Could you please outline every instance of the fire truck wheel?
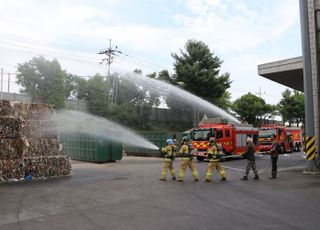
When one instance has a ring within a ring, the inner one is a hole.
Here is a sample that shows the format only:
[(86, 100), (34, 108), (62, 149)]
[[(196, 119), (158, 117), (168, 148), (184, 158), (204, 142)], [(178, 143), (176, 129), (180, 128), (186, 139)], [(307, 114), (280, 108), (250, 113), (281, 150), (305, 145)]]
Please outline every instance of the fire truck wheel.
[(197, 160), (200, 161), (204, 161), (204, 157), (202, 156), (197, 156)]
[(296, 143), (295, 146), (295, 152), (299, 152), (300, 151), (300, 147), (298, 143)]

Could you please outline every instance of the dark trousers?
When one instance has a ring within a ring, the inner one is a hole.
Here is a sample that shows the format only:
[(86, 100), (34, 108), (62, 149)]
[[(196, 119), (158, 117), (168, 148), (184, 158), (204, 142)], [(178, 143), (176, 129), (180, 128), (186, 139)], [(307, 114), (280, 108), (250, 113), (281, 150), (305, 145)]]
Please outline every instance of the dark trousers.
[(253, 171), (256, 176), (258, 176), (258, 172), (257, 172), (255, 160), (248, 160), (247, 166), (246, 169), (246, 176), (250, 175), (249, 174), (250, 169), (252, 168)]
[(277, 165), (278, 157), (271, 157), (272, 165), (272, 171), (271, 175), (274, 179), (276, 177), (277, 171)]

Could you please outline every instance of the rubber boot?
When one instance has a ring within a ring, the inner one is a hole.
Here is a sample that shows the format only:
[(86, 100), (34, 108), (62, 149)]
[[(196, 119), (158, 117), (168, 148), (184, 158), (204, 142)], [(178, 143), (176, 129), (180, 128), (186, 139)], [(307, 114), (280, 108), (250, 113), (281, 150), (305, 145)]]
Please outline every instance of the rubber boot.
[(259, 180), (260, 179), (258, 175), (255, 175), (253, 179), (255, 180)]

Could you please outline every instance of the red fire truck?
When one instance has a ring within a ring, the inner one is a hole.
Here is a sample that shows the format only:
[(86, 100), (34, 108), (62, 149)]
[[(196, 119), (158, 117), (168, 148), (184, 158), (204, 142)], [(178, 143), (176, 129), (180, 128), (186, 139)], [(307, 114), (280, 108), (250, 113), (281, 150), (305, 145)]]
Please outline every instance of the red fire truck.
[(287, 127), (274, 124), (270, 124), (272, 125), (265, 125), (260, 128), (259, 129), (259, 141), (260, 145), (259, 148), (261, 152), (266, 152), (270, 151), (272, 146), (271, 139), (271, 135), (275, 135), (276, 137), (277, 142), (281, 145), (281, 151), (282, 153), (286, 152), (299, 151), (302, 149), (302, 132), (301, 128)]
[(202, 120), (197, 127), (191, 131), (191, 136), (194, 153), (198, 160), (204, 160), (209, 146), (210, 139), (215, 138), (217, 144), (221, 145), (222, 149), (226, 157), (232, 157), (239, 156), (246, 151), (246, 143), (248, 137), (252, 137), (254, 142), (256, 145), (258, 151), (258, 128), (255, 128), (249, 125), (235, 124), (230, 124), (227, 120), (218, 118), (208, 118)]

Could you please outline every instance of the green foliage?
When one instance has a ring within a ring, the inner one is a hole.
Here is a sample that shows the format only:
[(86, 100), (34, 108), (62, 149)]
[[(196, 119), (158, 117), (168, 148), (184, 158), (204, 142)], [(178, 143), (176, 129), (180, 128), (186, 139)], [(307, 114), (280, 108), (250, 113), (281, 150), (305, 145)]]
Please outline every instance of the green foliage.
[(268, 115), (272, 115), (274, 108), (272, 105), (266, 104), (266, 102), (261, 98), (254, 95), (250, 93), (249, 93), (242, 96), (233, 103), (233, 110), (240, 116), (242, 120), (248, 123), (253, 125), (258, 126), (262, 124), (264, 117), (265, 119)]
[(180, 50), (180, 55), (176, 54), (172, 54), (172, 56), (175, 60), (174, 67), (175, 73), (169, 78), (169, 82), (174, 83), (180, 86), (185, 90), (215, 104), (226, 106), (229, 103), (222, 100), (227, 100), (225, 93), (230, 86), (231, 82), (229, 73), (220, 74), (220, 69), (222, 62), (219, 57), (214, 55), (206, 44), (200, 41), (188, 40), (185, 46), (185, 51)]
[(290, 127), (292, 123), (296, 123), (297, 125), (302, 122), (303, 124), (304, 122), (305, 115), (304, 98), (304, 94), (297, 91), (293, 91), (293, 93), (288, 89), (286, 89), (282, 94), (282, 98), (278, 104), (278, 110), (282, 117), (284, 122), (288, 122)]
[(35, 57), (31, 60), (22, 64), (18, 64), (17, 73), (17, 83), (21, 85), (23, 88), (21, 92), (29, 94), (33, 100), (34, 100), (50, 104), (53, 104), (57, 108), (61, 108), (64, 106), (64, 102), (65, 98), (69, 96), (72, 90), (71, 81), (71, 76), (61, 69), (61, 67), (57, 60), (50, 61), (45, 59), (45, 58), (41, 56), (39, 57)]
[(89, 108), (92, 113), (101, 116), (105, 117), (108, 113), (109, 100), (109, 96), (108, 83), (102, 75), (96, 74), (95, 76), (87, 80), (87, 81), (82, 79), (78, 79), (78, 91), (78, 98), (80, 99), (84, 99), (88, 101)]

